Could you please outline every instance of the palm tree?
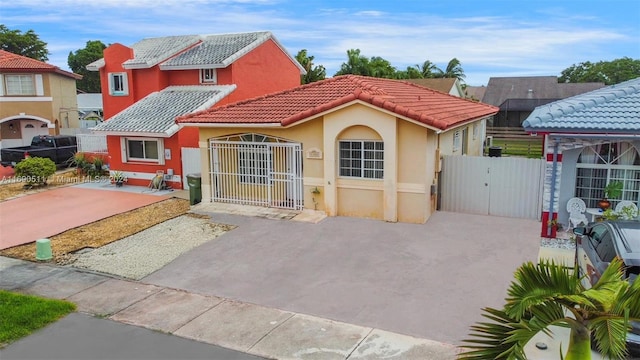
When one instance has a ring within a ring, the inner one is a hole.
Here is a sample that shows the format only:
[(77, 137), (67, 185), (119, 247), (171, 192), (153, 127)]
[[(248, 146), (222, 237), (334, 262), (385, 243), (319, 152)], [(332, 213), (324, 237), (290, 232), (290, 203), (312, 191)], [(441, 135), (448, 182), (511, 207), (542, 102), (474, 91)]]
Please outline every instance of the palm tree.
[(450, 60), (447, 66), (446, 70), (442, 75), (442, 77), (447, 78), (456, 78), (462, 82), (463, 80), (466, 76), (462, 67), (461, 62), (456, 58), (452, 58), (454, 59)]
[(369, 59), (361, 54), (359, 49), (348, 49), (347, 52), (347, 57), (348, 59), (346, 63), (341, 64), (341, 67), (335, 75), (343, 75), (352, 74), (357, 75), (370, 76), (370, 66)]
[(416, 66), (420, 71), (422, 75), (423, 78), (437, 78), (442, 77), (443, 71), (435, 65), (435, 64), (428, 60), (425, 60), (422, 65), (416, 65)]
[(463, 341), (468, 344), (461, 346), (470, 350), (459, 355), (459, 359), (526, 359), (524, 347), (539, 331), (551, 336), (549, 326), (562, 326), (570, 329), (570, 337), (565, 360), (590, 360), (592, 334), (599, 351), (604, 355), (611, 358), (623, 358), (626, 354), (626, 334), (630, 327), (629, 321), (640, 321), (640, 281), (635, 281), (631, 285), (624, 277), (624, 264), (617, 257), (609, 265), (598, 282), (590, 289), (585, 289), (578, 278), (568, 268), (543, 260), (538, 266), (530, 262), (524, 264), (515, 272), (515, 279), (509, 288), (504, 309), (485, 308), (483, 316), (490, 322), (479, 322), (471, 327), (473, 339)]

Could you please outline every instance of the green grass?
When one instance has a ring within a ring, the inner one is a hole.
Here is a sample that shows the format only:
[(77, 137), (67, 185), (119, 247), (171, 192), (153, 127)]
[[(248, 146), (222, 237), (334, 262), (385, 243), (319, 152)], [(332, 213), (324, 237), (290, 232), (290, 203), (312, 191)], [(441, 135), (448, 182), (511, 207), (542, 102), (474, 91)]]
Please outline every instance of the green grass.
[(14, 341), (30, 334), (34, 331), (43, 327), (63, 317), (69, 313), (75, 311), (76, 305), (66, 301), (40, 298), (35, 296), (25, 295), (0, 290), (0, 348), (1, 348)]
[[(493, 146), (498, 146), (502, 148), (502, 155), (511, 156), (520, 156), (532, 158), (538, 158), (542, 157), (542, 143), (541, 139), (497, 139), (493, 138)], [(486, 150), (488, 154), (488, 146)]]

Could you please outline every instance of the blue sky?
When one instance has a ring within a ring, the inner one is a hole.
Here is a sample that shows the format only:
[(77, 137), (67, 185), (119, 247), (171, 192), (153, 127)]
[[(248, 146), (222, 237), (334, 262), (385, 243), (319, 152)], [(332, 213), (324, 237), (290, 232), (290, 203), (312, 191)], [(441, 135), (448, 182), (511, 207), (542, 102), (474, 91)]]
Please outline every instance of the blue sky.
[(49, 63), (67, 69), (68, 52), (84, 48), (88, 40), (99, 40), (106, 44), (117, 43), (130, 45), (144, 38), (174, 35), (231, 33), (270, 30), (292, 55), (305, 48), (315, 59), (315, 64), (324, 66), (331, 77), (347, 59), (347, 49), (359, 49), (365, 57), (379, 56), (389, 61), (399, 70), (429, 60), (444, 69), (451, 58), (458, 57), (467, 76), (465, 82), (470, 85), (485, 85), (492, 76), (558, 76), (563, 69), (584, 61), (608, 61), (623, 57), (640, 58), (640, 0), (548, 0), (525, 1), (510, 0), (408, 1), (379, 1), (197, 0), (0, 0), (0, 22), (11, 29), (25, 31), (32, 29), (47, 43), (50, 52)]

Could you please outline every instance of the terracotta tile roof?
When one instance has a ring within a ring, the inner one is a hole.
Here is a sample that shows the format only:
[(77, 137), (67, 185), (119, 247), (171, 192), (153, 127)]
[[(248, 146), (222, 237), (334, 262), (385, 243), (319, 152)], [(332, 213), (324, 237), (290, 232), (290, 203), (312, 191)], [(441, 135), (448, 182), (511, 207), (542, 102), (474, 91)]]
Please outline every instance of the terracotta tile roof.
[(0, 72), (5, 73), (47, 73), (51, 72), (76, 79), (80, 79), (83, 77), (77, 74), (65, 71), (53, 65), (30, 58), (12, 53), (4, 50), (0, 50)]
[(219, 107), (213, 108), (177, 118), (177, 123), (271, 124), (276, 123), (287, 126), (356, 100), (361, 101), (440, 130), (444, 130), (469, 121), (493, 115), (498, 112), (499, 108), (463, 99), (404, 81), (366, 77), (353, 75), (344, 75), (305, 85), (284, 91)]

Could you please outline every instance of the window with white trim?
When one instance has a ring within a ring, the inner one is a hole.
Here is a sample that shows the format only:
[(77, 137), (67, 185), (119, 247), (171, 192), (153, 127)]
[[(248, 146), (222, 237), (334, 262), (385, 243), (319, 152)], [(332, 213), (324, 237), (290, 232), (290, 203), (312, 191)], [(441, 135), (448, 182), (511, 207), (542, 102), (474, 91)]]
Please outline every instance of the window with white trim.
[(479, 125), (477, 122), (473, 124), (473, 140), (476, 140), (478, 138), (479, 134)]
[(267, 146), (255, 145), (240, 146), (238, 156), (239, 161), (238, 170), (240, 177), (240, 183), (249, 184), (268, 184), (268, 171), (270, 168), (271, 163), (270, 154)]
[(345, 177), (349, 177), (373, 179), (383, 179), (384, 171), (384, 143), (380, 141), (352, 140), (341, 140), (339, 143), (339, 175)]
[(623, 185), (623, 191), (620, 199), (610, 199), (614, 207), (621, 200), (629, 200), (637, 204), (640, 200), (640, 155), (631, 142), (617, 142), (588, 146), (584, 148), (578, 158), (576, 166), (576, 175), (575, 196), (584, 200), (588, 207), (596, 208), (599, 200), (604, 197), (604, 187), (611, 181), (621, 181)]
[(217, 74), (216, 69), (212, 69), (209, 68), (205, 69), (200, 69), (200, 79), (201, 83), (204, 83), (213, 84), (217, 83)]
[(461, 145), (461, 135), (459, 130), (457, 130), (454, 132), (453, 139), (453, 151), (456, 151), (460, 149)]
[(162, 139), (129, 138), (128, 138), (125, 140), (126, 148), (126, 159), (129, 161), (139, 161), (148, 162), (163, 163), (164, 157), (163, 159)]
[(36, 89), (34, 76), (29, 74), (5, 74), (4, 77), (5, 83), (6, 95), (11, 96), (31, 96), (36, 95)]
[(108, 77), (109, 87), (109, 91), (110, 95), (117, 96), (124, 96), (128, 95), (128, 89), (127, 74), (123, 72), (121, 73), (109, 73)]

